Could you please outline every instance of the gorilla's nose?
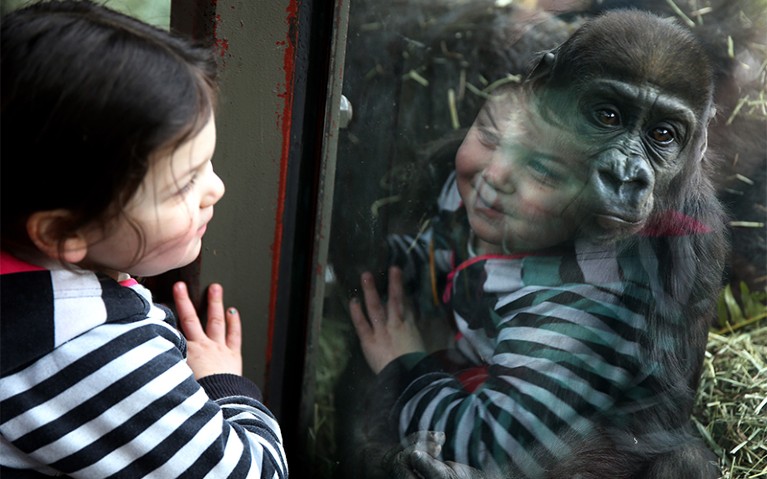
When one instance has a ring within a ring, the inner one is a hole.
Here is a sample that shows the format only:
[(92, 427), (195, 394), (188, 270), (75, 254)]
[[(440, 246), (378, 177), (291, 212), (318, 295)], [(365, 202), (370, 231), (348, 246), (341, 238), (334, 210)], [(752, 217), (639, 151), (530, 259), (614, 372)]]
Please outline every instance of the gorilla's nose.
[(626, 207), (635, 208), (641, 205), (651, 193), (654, 183), (652, 171), (647, 163), (642, 157), (637, 156), (616, 155), (597, 167), (595, 177), (595, 181), (598, 192), (608, 204), (614, 207)]

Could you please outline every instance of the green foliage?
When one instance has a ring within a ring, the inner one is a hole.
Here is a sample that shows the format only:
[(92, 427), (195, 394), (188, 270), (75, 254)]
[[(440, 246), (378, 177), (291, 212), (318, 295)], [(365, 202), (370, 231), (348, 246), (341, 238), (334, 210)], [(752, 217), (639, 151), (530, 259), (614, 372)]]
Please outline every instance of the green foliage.
[[(170, 8), (171, 0), (97, 0), (97, 2), (124, 13), (135, 17), (161, 28), (168, 29), (170, 21)], [(35, 2), (33, 0), (0, 0), (0, 15)]]
[(732, 285), (728, 284), (721, 293), (717, 308), (718, 308), (718, 319), (720, 328), (720, 332), (727, 332), (736, 330), (756, 323), (767, 317), (767, 291), (761, 290), (751, 291), (745, 282), (740, 282), (737, 298), (733, 290)]

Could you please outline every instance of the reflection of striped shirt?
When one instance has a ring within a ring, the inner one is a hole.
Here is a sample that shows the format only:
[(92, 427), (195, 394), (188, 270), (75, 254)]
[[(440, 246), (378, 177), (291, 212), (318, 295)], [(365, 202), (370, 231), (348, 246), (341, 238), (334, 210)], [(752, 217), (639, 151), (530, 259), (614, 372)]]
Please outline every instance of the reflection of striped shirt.
[(623, 409), (648, 407), (658, 399), (653, 367), (643, 360), (646, 350), (642, 345), (649, 305), (659, 293), (648, 278), (658, 273), (651, 248), (641, 241), (617, 253), (612, 247), (576, 243), (529, 255), (497, 255), (471, 256), (467, 250), (468, 226), (452, 176), (440, 198), (440, 212), (427, 233), (416, 239), (402, 236), (388, 238), (394, 262), (403, 266), (407, 274), (420, 274), (420, 281), (429, 281), (428, 268), (437, 269), (447, 278), (444, 298), (452, 311), (458, 330), (457, 349), (463, 353), (465, 363), (448, 362), (432, 355), (409, 367), (413, 358), (396, 361), (383, 370), (378, 380), (383, 384), (393, 384), (395, 374), (403, 388), (390, 417), (397, 423), (400, 436), (422, 430), (438, 430), (447, 433), (442, 457), (486, 470), (497, 470), (510, 462), (529, 476), (540, 476), (545, 464), (569, 455), (570, 449), (561, 437), (578, 438), (590, 432), (597, 417), (618, 417)]
[(134, 282), (127, 288), (108, 278), (89, 273), (57, 269), (49, 271), (28, 265), (2, 252), (0, 268), (2, 314), (0, 400), (0, 477), (15, 477), (19, 469), (87, 478), (112, 477), (138, 478), (209, 477), (244, 477), (287, 478), (287, 469), (279, 427), (272, 415), (257, 399), (261, 394), (253, 383), (236, 375), (212, 375), (197, 382), (185, 361), (186, 342), (174, 327), (175, 321), (170, 311), (152, 304), (149, 292)]

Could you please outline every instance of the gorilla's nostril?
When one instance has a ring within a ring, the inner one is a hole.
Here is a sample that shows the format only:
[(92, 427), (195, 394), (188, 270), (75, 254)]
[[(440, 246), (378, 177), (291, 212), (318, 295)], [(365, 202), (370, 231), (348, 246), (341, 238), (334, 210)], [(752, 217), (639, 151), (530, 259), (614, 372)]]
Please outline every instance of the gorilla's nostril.
[(598, 177), (602, 184), (610, 189), (610, 191), (617, 193), (624, 182), (621, 178), (618, 177), (612, 169), (603, 169), (598, 171)]
[(638, 201), (650, 194), (653, 187), (652, 174), (646, 166), (643, 159), (624, 157), (619, 159), (615, 157), (609, 165), (605, 165), (597, 170), (597, 180), (603, 193), (621, 201)]

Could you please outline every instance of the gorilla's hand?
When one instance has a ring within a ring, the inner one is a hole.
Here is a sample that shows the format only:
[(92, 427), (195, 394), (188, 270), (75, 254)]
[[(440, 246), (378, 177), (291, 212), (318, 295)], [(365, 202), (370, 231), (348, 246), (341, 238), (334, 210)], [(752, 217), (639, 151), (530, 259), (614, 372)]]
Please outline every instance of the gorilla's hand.
[(412, 434), (406, 438), (404, 446), (397, 447), (385, 455), (384, 460), (392, 477), (398, 479), (486, 479), (485, 475), (480, 471), (465, 465), (456, 463), (450, 461), (444, 462), (437, 459), (445, 440), (444, 432), (428, 431), (421, 431)]

